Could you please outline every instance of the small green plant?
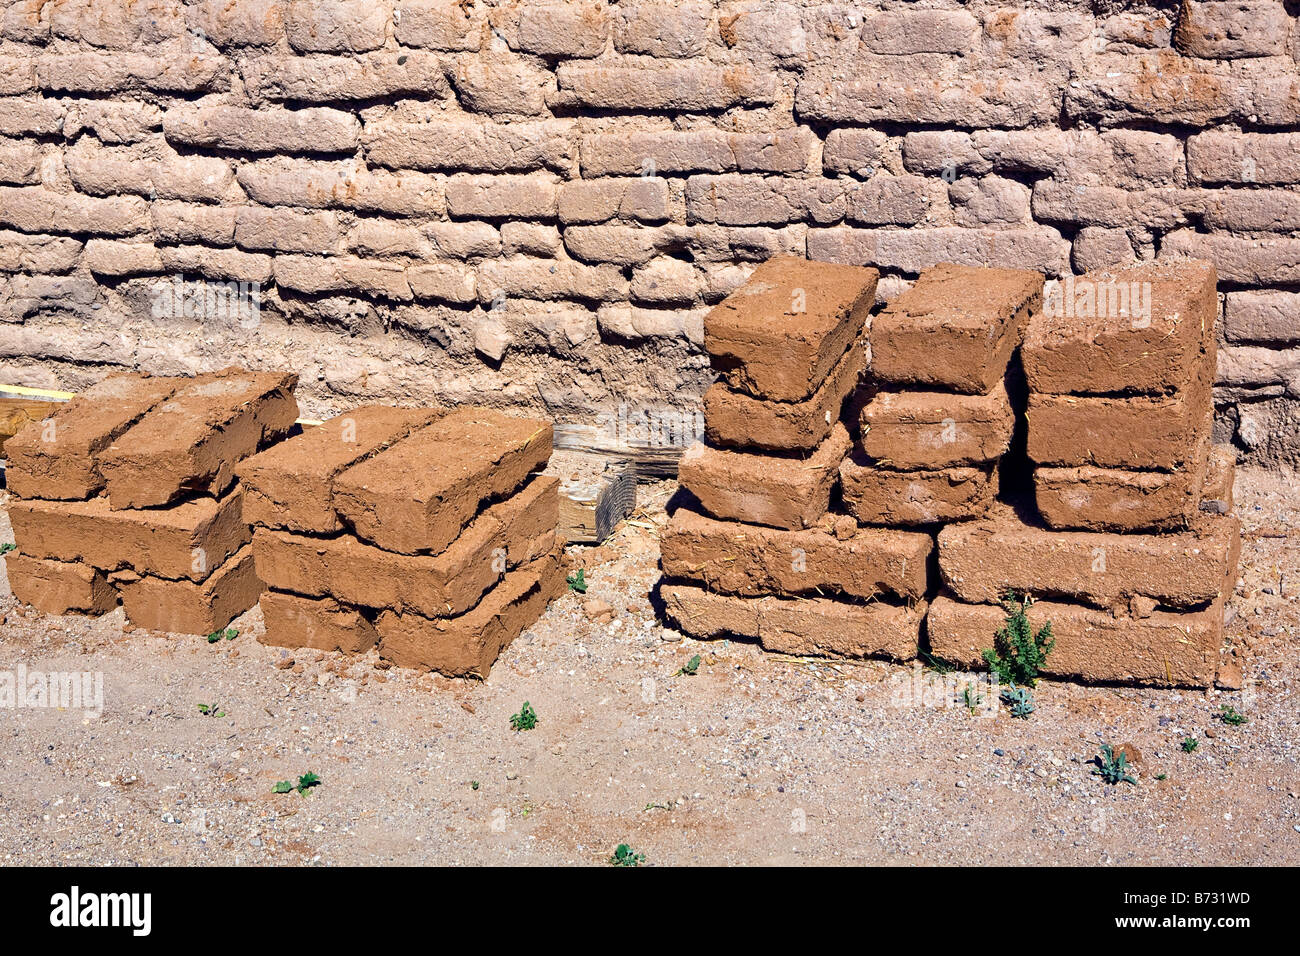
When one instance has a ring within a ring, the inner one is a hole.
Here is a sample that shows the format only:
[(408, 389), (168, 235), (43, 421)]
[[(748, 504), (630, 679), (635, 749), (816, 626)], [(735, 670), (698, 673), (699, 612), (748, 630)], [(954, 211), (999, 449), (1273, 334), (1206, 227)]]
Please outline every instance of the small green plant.
[(1156, 775), (1155, 778), (1156, 781), (1163, 781), (1168, 779), (1168, 775), (1162, 772)]
[(1013, 684), (1008, 688), (1003, 690), (1000, 695), (1002, 702), (1008, 705), (1012, 718), (1027, 719), (1035, 709), (1031, 692), (1025, 688), (1019, 688)]
[(1102, 744), (1101, 753), (1094, 759), (1097, 765), (1092, 772), (1096, 775), (1100, 775), (1105, 783), (1115, 785), (1121, 782), (1136, 784), (1137, 780), (1127, 773), (1128, 767), (1126, 754), (1122, 752), (1116, 754), (1110, 744)]
[(1195, 738), (1190, 736), (1183, 739), (1180, 745), (1182, 751), (1189, 754), (1193, 753), (1199, 748), (1199, 741)]
[(566, 582), (571, 590), (577, 593), (584, 594), (587, 592), (587, 583), (585, 577), (585, 569), (579, 568), (575, 574), (569, 574), (566, 578)]
[(282, 794), (295, 790), (301, 795), (305, 796), (308, 790), (321, 784), (321, 778), (311, 771), (299, 776), (296, 786), (288, 780), (277, 782), (273, 787), (273, 793)]
[(208, 634), (207, 639), (210, 644), (218, 642), (222, 640), (233, 641), (238, 635), (238, 630), (234, 628), (227, 628)]
[(616, 866), (633, 867), (641, 865), (645, 860), (644, 854), (635, 852), (628, 844), (618, 844), (608, 862)]
[(200, 703), (197, 706), (200, 713), (206, 716), (212, 716), (217, 718), (221, 718), (225, 716), (224, 710), (219, 709), (218, 705), (212, 704), (206, 704)]
[(510, 717), (511, 728), (516, 731), (531, 730), (535, 728), (538, 722), (538, 718), (535, 710), (529, 702), (525, 700), (519, 712)]
[(700, 655), (696, 654), (689, 659), (688, 662), (676, 671), (673, 676), (685, 675), (689, 676), (693, 676), (697, 674), (702, 660)]
[(1032, 686), (1036, 685), (1038, 672), (1055, 645), (1050, 620), (1035, 634), (1026, 616), (1026, 611), (1034, 602), (1028, 594), (1019, 600), (1013, 591), (1008, 591), (1002, 602), (1006, 615), (1005, 625), (995, 633), (994, 647), (983, 651), (983, 658), (1002, 683)]
[(4, 542), (0, 544), (0, 555), (4, 555), (16, 549), (16, 544), (13, 542)]
[(974, 684), (968, 683), (964, 687), (962, 697), (962, 702), (969, 712), (973, 715), (979, 707), (983, 704), (984, 700), (983, 696), (976, 691)]
[(479, 781), (475, 780), (470, 782), (471, 789), (474, 791), (478, 791), (480, 787)]
[(1248, 723), (1248, 718), (1234, 709), (1234, 706), (1226, 705), (1221, 705), (1219, 718), (1224, 724), (1232, 726), (1238, 726)]
[(931, 670), (940, 675), (944, 675), (952, 672), (958, 669), (956, 665), (923, 649), (918, 648), (918, 654), (925, 668)]

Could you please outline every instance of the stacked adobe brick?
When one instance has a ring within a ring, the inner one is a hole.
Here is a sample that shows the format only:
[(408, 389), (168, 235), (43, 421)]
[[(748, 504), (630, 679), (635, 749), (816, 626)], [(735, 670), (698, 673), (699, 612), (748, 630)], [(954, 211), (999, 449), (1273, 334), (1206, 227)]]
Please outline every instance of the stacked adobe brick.
[(840, 468), (845, 506), (860, 522), (873, 525), (933, 527), (940, 523), (973, 519), (986, 514), (999, 488), (999, 461), (1010, 445), (1017, 416), (1007, 389), (1011, 361), (1030, 316), (1041, 304), (1043, 278), (1036, 272), (940, 264), (923, 272), (914, 286), (891, 303), (872, 323), (872, 377), (884, 387), (862, 409), (860, 443)]
[(890, 529), (859, 529), (851, 516), (835, 513), (838, 470), (852, 443), (841, 413), (869, 360), (866, 332), (878, 277), (875, 270), (778, 257), (757, 268), (746, 284), (705, 317), (705, 344), (723, 379), (705, 397), (706, 442), (692, 447), (681, 460), (679, 482), (695, 501), (675, 511), (662, 538), (662, 596), (668, 615), (684, 633), (699, 637), (735, 634), (756, 639), (768, 650), (850, 656), (881, 654), (903, 659), (914, 655), (925, 610), (927, 562), (933, 543), (928, 535)]
[(254, 604), (262, 587), (256, 576), (234, 468), (239, 461), (287, 435), (299, 413), (293, 393), (298, 377), (282, 373), (254, 373), (232, 368), (191, 378), (114, 375), (82, 393), (47, 420), (34, 423), (7, 443), (7, 482), (13, 496), (8, 507), (18, 549), (7, 557), (7, 574), (16, 597), (48, 613), (105, 614), (122, 601), (128, 621), (139, 627), (171, 632), (207, 634), (223, 627)]
[(253, 549), (258, 573), (268, 589), (261, 597), (268, 644), (363, 653), (377, 645), (379, 656), (397, 665), (436, 670), (448, 675), (486, 675), (502, 649), (540, 616), (549, 602), (566, 590), (562, 544), (558, 536), (558, 479), (541, 475), (553, 449), (551, 425), (470, 406), (450, 411), (369, 406), (338, 416), (244, 462), (238, 472), (245, 489), (244, 516), (254, 526)]
[(1204, 262), (1158, 263), (1090, 275), (1066, 284), (1061, 306), (1033, 317), (1022, 354), (1029, 388), (1027, 453), (1034, 464), (1034, 506), (1000, 506), (988, 519), (949, 527), (939, 534), (939, 563), (948, 592), (932, 603), (927, 629), (933, 652), (958, 662), (974, 663), (1003, 617), (996, 603), (1007, 588), (1043, 597), (1028, 612), (1033, 624), (1051, 620), (1057, 643), (1045, 666), (1048, 673), (1097, 679), (1201, 686), (1239, 681), (1236, 663), (1221, 659), (1224, 601), (1234, 585), (1240, 548), (1239, 522), (1231, 513), (1231, 449), (1211, 451), (1211, 391), (1215, 369), (1217, 300), (1214, 267)]

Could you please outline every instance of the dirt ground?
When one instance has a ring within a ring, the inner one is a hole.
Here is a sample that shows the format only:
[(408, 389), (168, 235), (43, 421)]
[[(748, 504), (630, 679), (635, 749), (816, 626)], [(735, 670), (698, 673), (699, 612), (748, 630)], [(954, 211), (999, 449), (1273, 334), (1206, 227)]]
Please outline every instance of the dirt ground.
[[(124, 631), (121, 610), (99, 620), (49, 617), (20, 609), (0, 576), (0, 670), (102, 672), (104, 713), (24, 707), (0, 711), (0, 860), (5, 864), (604, 864), (620, 842), (645, 855), (645, 864), (1300, 864), (1300, 789), (1296, 641), (1300, 612), (1300, 501), (1293, 480), (1247, 471), (1237, 478), (1238, 509), (1247, 528), (1241, 581), (1230, 606), (1232, 638), (1248, 647), (1245, 691), (1230, 694), (1040, 683), (1030, 720), (972, 714), (955, 699), (971, 677), (881, 662), (835, 662), (778, 657), (742, 643), (685, 641), (655, 620), (647, 595), (657, 576), (657, 534), (672, 485), (641, 487), (643, 511), (603, 547), (570, 549), (588, 568), (589, 600), (608, 602), (614, 613), (606, 622), (569, 593), (503, 655), (487, 681), (453, 680), (376, 667), (376, 660), (263, 647), (257, 608), (236, 621), (233, 641)], [(1102, 784), (1090, 762), (1104, 741), (1138, 749), (1137, 784)], [(311, 771), (322, 781), (305, 795), (272, 793), (274, 784)], [(528, 700), (540, 719), (532, 731), (512, 732), (509, 719)], [(1226, 702), (1249, 718), (1237, 727), (1214, 719)], [(696, 653), (703, 659), (694, 676), (677, 673)], [(0, 542), (13, 540), (6, 517), (0, 517)], [(225, 716), (204, 716), (197, 705), (212, 704)], [(1190, 755), (1179, 746), (1189, 736), (1200, 744)]]

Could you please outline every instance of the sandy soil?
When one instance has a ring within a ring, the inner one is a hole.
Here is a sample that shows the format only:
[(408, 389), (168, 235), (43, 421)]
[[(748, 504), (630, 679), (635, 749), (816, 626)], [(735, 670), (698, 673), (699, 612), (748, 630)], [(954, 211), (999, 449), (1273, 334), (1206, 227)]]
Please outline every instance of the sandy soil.
[[(1294, 864), (1300, 862), (1300, 750), (1296, 629), (1300, 618), (1300, 502), (1293, 482), (1256, 472), (1238, 477), (1238, 507), (1247, 527), (1241, 582), (1230, 606), (1232, 638), (1249, 649), (1244, 692), (1212, 693), (1041, 683), (1031, 720), (972, 714), (954, 700), (971, 677), (879, 662), (832, 662), (772, 656), (744, 643), (685, 641), (656, 622), (646, 595), (657, 576), (657, 532), (672, 485), (642, 487), (643, 512), (602, 549), (571, 549), (588, 568), (589, 598), (613, 606), (612, 621), (596, 620), (571, 593), (505, 653), (485, 683), (377, 669), (376, 661), (264, 647), (256, 608), (237, 621), (232, 642), (124, 631), (121, 610), (99, 620), (48, 617), (20, 609), (0, 577), (0, 670), (102, 672), (105, 707), (100, 717), (48, 708), (0, 708), (0, 863), (179, 864), (604, 864), (617, 843), (628, 843), (653, 864), (873, 863)], [(1090, 771), (1100, 743), (1129, 744), (1141, 751), (1137, 785), (1106, 786)], [(275, 783), (311, 771), (323, 781), (306, 795), (271, 793)], [(514, 733), (508, 720), (528, 700), (538, 712), (537, 729)], [(1214, 719), (1226, 702), (1250, 719), (1235, 728)], [(703, 661), (695, 677), (675, 673), (696, 653)], [(225, 716), (203, 716), (198, 704), (216, 704)], [(1200, 742), (1193, 754), (1178, 746), (1189, 735)], [(0, 541), (12, 540), (6, 518), (0, 518)]]

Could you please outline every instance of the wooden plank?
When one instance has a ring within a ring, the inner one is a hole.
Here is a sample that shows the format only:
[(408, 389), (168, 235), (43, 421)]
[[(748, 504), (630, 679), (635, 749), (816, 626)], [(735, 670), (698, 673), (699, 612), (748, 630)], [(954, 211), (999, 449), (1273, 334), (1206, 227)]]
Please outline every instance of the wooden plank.
[(560, 478), (560, 519), (558, 531), (568, 543), (599, 544), (607, 538), (619, 522), (626, 518), (636, 508), (636, 482), (631, 463), (625, 459), (590, 453), (561, 450), (553, 453), (545, 473)]
[(3, 457), (4, 443), (33, 421), (41, 421), (58, 409), (62, 403), (55, 401), (45, 401), (28, 398), (16, 398), (6, 397), (0, 399), (0, 457)]
[(558, 450), (592, 453), (615, 459), (624, 459), (631, 463), (636, 479), (641, 482), (676, 478), (679, 462), (687, 446), (675, 445), (642, 445), (620, 440), (607, 430), (591, 424), (557, 423), (554, 427), (554, 447)]

